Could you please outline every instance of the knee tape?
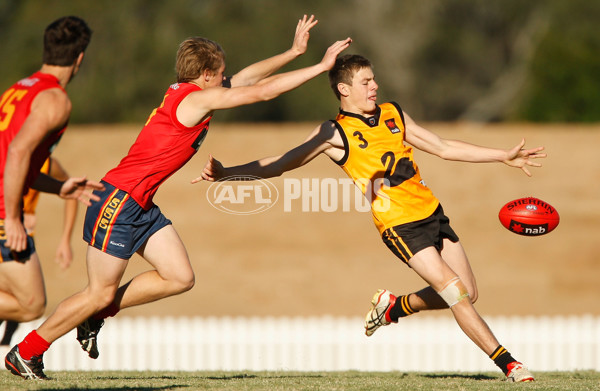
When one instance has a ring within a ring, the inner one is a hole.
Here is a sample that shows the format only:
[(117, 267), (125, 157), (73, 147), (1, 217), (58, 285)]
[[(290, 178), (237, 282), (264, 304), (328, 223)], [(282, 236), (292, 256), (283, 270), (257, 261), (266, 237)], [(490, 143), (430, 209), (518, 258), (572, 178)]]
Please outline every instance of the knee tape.
[(455, 277), (446, 283), (445, 287), (440, 291), (438, 293), (448, 305), (449, 307), (453, 306), (464, 299), (470, 296), (466, 288), (459, 278)]

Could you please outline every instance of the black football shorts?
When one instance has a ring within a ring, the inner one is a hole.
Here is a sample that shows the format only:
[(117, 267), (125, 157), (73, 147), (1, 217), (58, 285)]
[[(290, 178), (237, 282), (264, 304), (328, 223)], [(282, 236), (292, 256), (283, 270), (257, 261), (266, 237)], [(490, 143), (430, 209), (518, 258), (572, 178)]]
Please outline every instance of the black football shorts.
[(31, 255), (35, 253), (35, 246), (34, 241), (32, 236), (28, 235), (27, 238), (27, 245), (25, 250), (18, 252), (11, 250), (5, 246), (6, 238), (4, 226), (4, 220), (0, 218), (0, 249), (1, 257), (0, 262), (17, 261), (23, 263), (30, 259)]
[(395, 226), (384, 231), (382, 235), (382, 239), (389, 249), (400, 259), (407, 264), (414, 254), (428, 247), (434, 246), (440, 252), (443, 247), (443, 239), (446, 238), (454, 242), (459, 242), (458, 236), (450, 226), (449, 219), (444, 213), (442, 206), (440, 204), (432, 215), (424, 219), (417, 221)]

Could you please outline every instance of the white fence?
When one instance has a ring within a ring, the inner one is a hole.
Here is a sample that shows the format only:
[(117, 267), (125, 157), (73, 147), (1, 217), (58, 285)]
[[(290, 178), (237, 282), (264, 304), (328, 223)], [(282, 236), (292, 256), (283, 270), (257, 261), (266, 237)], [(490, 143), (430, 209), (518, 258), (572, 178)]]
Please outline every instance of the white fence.
[[(100, 357), (96, 360), (88, 359), (75, 339), (74, 331), (57, 341), (46, 354), (44, 359), (47, 370), (249, 370), (337, 371), (341, 370), (384, 371), (496, 371), (497, 367), (461, 331), (451, 317), (422, 316), (421, 314), (401, 320), (398, 324), (382, 328), (370, 338), (364, 335), (363, 320), (359, 318), (314, 317), (308, 318), (198, 318), (134, 318), (120, 317), (108, 319), (99, 336)], [(534, 371), (600, 369), (600, 317), (581, 316), (577, 317), (491, 317), (486, 320), (502, 344), (519, 360), (525, 363)], [(22, 324), (14, 338), (16, 343), (41, 322)]]

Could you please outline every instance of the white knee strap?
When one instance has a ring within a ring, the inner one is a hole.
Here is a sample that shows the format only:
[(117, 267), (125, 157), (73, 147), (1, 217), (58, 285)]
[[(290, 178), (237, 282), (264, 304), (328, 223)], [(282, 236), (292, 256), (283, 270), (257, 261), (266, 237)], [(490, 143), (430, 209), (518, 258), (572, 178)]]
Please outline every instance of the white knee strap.
[(466, 288), (459, 278), (455, 277), (446, 283), (445, 287), (440, 291), (438, 293), (448, 305), (450, 308), (462, 300), (470, 296)]

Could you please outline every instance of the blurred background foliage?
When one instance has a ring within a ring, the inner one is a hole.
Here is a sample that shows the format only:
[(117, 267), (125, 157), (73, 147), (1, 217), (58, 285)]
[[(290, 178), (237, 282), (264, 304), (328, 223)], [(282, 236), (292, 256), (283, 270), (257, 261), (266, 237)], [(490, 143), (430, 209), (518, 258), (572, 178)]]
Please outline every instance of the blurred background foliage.
[[(320, 22), (311, 32), (308, 52), (284, 68), (288, 70), (317, 63), (333, 41), (350, 36), (355, 40), (348, 52), (363, 54), (372, 60), (379, 85), (379, 101), (395, 100), (416, 119), (428, 121), (450, 121), (461, 120), (484, 121), (591, 122), (600, 120), (600, 40), (596, 25), (600, 17), (600, 1), (580, 0), (328, 0), (93, 0), (0, 0), (0, 39), (3, 54), (0, 58), (0, 90), (6, 89), (15, 81), (37, 70), (40, 66), (43, 29), (53, 20), (63, 15), (76, 15), (85, 19), (94, 31), (82, 70), (69, 87), (74, 106), (72, 123), (143, 122), (155, 106), (161, 102), (164, 91), (174, 80), (174, 61), (178, 43), (190, 36), (204, 36), (219, 42), (227, 53), (227, 73), (232, 74), (249, 64), (288, 49), (291, 44), (297, 20), (304, 14), (315, 14)], [(334, 117), (338, 104), (329, 87), (325, 74), (297, 89), (270, 102), (219, 112), (218, 119), (225, 121), (318, 121)]]

